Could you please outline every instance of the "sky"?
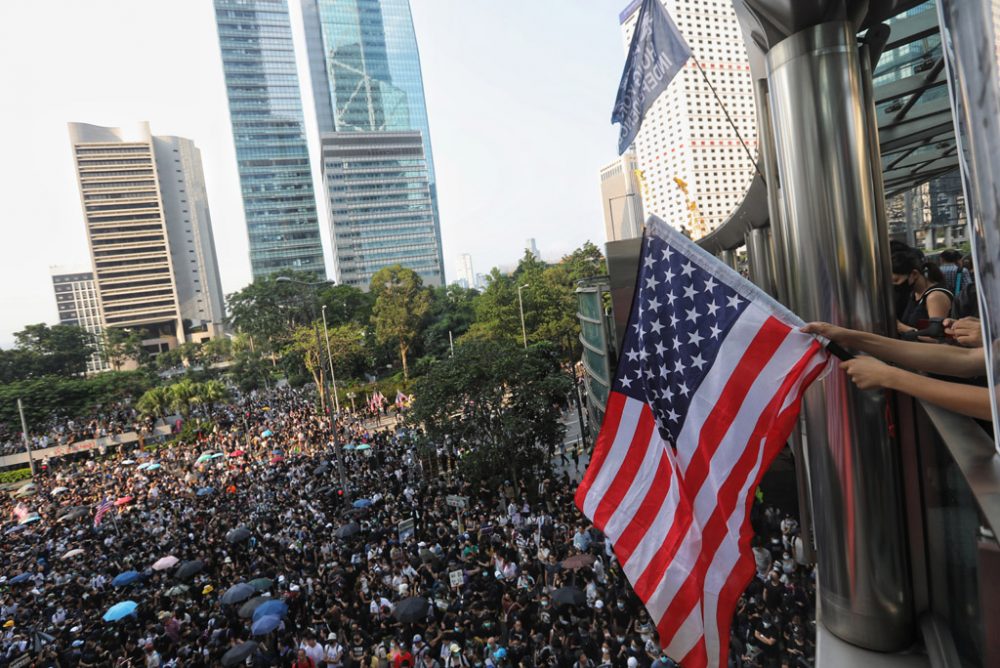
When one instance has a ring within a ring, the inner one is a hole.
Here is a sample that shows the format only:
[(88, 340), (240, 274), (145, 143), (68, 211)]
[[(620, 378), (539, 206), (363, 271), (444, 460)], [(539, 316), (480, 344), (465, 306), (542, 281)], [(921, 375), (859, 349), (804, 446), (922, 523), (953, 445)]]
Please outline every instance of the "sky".
[[(90, 268), (90, 262), (67, 130), (68, 121), (116, 126), (147, 120), (153, 133), (191, 138), (201, 150), (223, 288), (228, 295), (250, 282), (248, 248), (220, 57), (211, 0), (48, 0), (48, 2), (0, 2), (0, 127), (5, 129), (0, 161), (0, 223), (5, 257), (0, 262), (0, 348), (12, 346), (14, 332), (33, 322), (58, 322), (49, 267)], [(523, 253), (527, 238), (535, 238), (543, 259), (554, 260), (589, 240), (604, 243), (598, 170), (616, 157), (616, 127), (609, 120), (625, 56), (617, 16), (627, 0), (410, 0), (421, 59), (437, 178), (445, 265), (448, 281), (455, 280), (459, 254), (470, 253), (476, 273), (487, 273), (493, 266), (511, 267)], [(318, 148), (298, 0), (289, 0), (309, 139), (316, 172)], [(320, 218), (326, 255), (332, 258), (327, 222)]]

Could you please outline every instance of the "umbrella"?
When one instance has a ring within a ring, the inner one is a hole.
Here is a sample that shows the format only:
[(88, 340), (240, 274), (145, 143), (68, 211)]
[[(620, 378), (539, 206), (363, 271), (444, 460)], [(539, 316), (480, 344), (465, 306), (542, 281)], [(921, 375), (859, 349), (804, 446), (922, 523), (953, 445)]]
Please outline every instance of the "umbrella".
[(356, 452), (357, 451), (366, 451), (371, 449), (371, 446), (367, 444), (360, 444), (355, 447)]
[(428, 613), (429, 608), (429, 604), (426, 598), (422, 597), (410, 597), (399, 602), (394, 609), (392, 613), (393, 617), (402, 623), (414, 623), (425, 619)]
[(252, 618), (254, 622), (265, 616), (272, 615), (284, 618), (288, 612), (288, 607), (284, 602), (272, 599), (258, 606), (253, 613)]
[(567, 570), (576, 570), (591, 566), (595, 562), (596, 558), (594, 555), (586, 554), (576, 554), (562, 561), (560, 565)]
[(366, 508), (372, 505), (373, 502), (370, 499), (362, 498), (354, 501), (352, 505), (355, 509)]
[(31, 577), (30, 573), (25, 572), (11, 578), (8, 582), (8, 584), (18, 584), (22, 583), (26, 581)]
[(269, 601), (274, 600), (264, 596), (257, 596), (246, 601), (241, 607), (238, 612), (240, 618), (248, 619), (252, 617), (257, 608)]
[(129, 615), (133, 614), (137, 607), (137, 603), (133, 601), (127, 600), (118, 603), (114, 605), (104, 614), (103, 619), (106, 622), (112, 622), (117, 621)]
[(197, 496), (206, 496), (211, 494), (215, 491), (213, 487), (209, 486), (205, 487), (197, 489)]
[(129, 570), (117, 575), (112, 581), (112, 586), (119, 587), (127, 586), (141, 579), (141, 574), (133, 570)]
[(245, 454), (245, 450), (239, 449), (229, 453), (229, 457), (237, 457), (241, 456)]
[(266, 438), (267, 438), (273, 435), (272, 431), (268, 429), (269, 430), (266, 430), (261, 433), (261, 437)]
[(80, 506), (69, 509), (64, 515), (59, 518), (58, 522), (68, 521), (72, 521), (91, 514), (89, 508)]
[(351, 451), (356, 449), (354, 444), (346, 444), (343, 446), (343, 450), (347, 451)]
[(55, 488), (51, 491), (51, 495), (56, 496), (70, 490), (69, 489), (68, 487), (60, 486)]
[(580, 606), (586, 603), (586, 597), (583, 591), (577, 587), (569, 586), (565, 586), (558, 589), (553, 592), (551, 598), (554, 603), (559, 606)]
[(283, 456), (278, 455), (271, 457), (270, 463), (273, 464), (279, 463), (283, 461), (284, 460)]
[(247, 641), (228, 650), (223, 656), (221, 661), (224, 668), (229, 668), (244, 663), (255, 651), (258, 644), (254, 641)]
[(275, 615), (265, 615), (253, 623), (251, 631), (253, 636), (265, 635), (275, 630), (281, 623), (281, 618)]
[(146, 462), (137, 466), (137, 470), (146, 470), (151, 464), (151, 462)]
[(209, 460), (213, 458), (213, 453), (207, 452), (199, 456), (197, 460), (196, 459), (196, 464), (202, 463)]
[(25, 529), (25, 525), (15, 525), (5, 530), (5, 535), (15, 533), (24, 529)]
[(279, 449), (275, 449), (271, 451), (273, 455), (284, 455), (283, 450)]
[(271, 588), (273, 582), (270, 578), (262, 577), (251, 580), (248, 584), (253, 587), (254, 587), (256, 591), (265, 591)]
[(138, 459), (142, 459), (147, 458), (152, 456), (151, 452), (147, 452), (143, 451), (136, 454), (136, 458)]
[(338, 528), (335, 533), (336, 537), (341, 538), (348, 538), (360, 532), (360, 525), (356, 522), (350, 522)]
[(166, 595), (172, 597), (176, 597), (186, 593), (189, 589), (188, 585), (181, 584), (170, 588), (166, 591)]
[(84, 553), (84, 549), (76, 548), (68, 551), (61, 557), (62, 560), (66, 560)]
[(156, 470), (161, 468), (161, 464), (157, 463), (152, 463), (148, 466), (147, 471), (151, 471)]
[(131, 459), (127, 459), (120, 462), (121, 465), (130, 465), (135, 464), (135, 461)]
[(129, 496), (119, 497), (115, 502), (114, 506), (123, 506), (133, 501), (134, 497), (130, 495)]
[(175, 574), (178, 579), (183, 580), (188, 580), (204, 568), (204, 563), (199, 560), (195, 560), (191, 561), (186, 561), (179, 566)]
[(230, 605), (243, 602), (250, 598), (256, 591), (253, 587), (245, 583), (239, 583), (229, 588), (221, 597), (221, 601), (225, 604)]
[(318, 466), (313, 470), (313, 475), (320, 475), (324, 474), (329, 471), (330, 467), (328, 463), (324, 462)]
[(245, 541), (251, 536), (252, 532), (248, 529), (244, 527), (240, 527), (227, 532), (226, 537), (227, 542), (233, 544)]
[(37, 490), (35, 485), (33, 483), (29, 483), (19, 488), (15, 493), (15, 497), (26, 497), (35, 494)]
[(41, 520), (41, 516), (37, 513), (33, 513), (26, 516), (19, 521), (19, 525), (26, 525)]
[(210, 459), (214, 460), (215, 459), (226, 456), (223, 454), (225, 453), (216, 453), (212, 455), (211, 455)]
[(167, 570), (175, 566), (179, 561), (177, 557), (171, 555), (169, 556), (165, 556), (156, 561), (152, 566), (152, 570), (159, 571)]

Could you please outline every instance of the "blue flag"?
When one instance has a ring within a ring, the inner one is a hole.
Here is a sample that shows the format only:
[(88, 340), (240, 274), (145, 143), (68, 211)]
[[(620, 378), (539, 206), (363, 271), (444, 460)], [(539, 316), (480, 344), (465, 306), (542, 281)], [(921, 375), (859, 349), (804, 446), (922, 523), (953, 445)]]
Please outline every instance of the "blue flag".
[(639, 132), (644, 115), (682, 67), (690, 55), (690, 50), (679, 31), (659, 0), (643, 0), (629, 50), (612, 117), (612, 123), (620, 123), (619, 154), (623, 154)]

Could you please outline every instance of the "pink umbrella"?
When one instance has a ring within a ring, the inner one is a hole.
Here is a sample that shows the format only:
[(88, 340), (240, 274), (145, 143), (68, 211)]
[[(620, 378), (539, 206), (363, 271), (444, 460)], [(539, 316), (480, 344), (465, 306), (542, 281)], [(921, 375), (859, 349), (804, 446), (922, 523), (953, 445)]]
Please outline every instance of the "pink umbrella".
[(157, 571), (168, 570), (177, 564), (179, 560), (174, 556), (170, 555), (161, 558), (153, 564), (152, 568)]
[(245, 450), (239, 449), (229, 453), (229, 457), (237, 457), (241, 456), (245, 454)]
[(272, 457), (270, 461), (273, 464), (275, 464), (283, 461), (284, 459), (282, 456), (278, 455), (273, 457)]
[(127, 504), (134, 500), (134, 496), (125, 496), (117, 499), (114, 506), (122, 506)]

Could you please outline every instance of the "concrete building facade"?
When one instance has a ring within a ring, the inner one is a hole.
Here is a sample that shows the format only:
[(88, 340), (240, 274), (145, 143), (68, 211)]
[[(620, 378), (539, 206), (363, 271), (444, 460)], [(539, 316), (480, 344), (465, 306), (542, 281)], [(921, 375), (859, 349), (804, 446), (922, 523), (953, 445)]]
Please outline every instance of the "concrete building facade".
[[(59, 324), (80, 327), (94, 336), (95, 343), (99, 345), (102, 329), (100, 306), (92, 271), (88, 269), (78, 268), (50, 267), (50, 271), (58, 315)], [(103, 371), (111, 367), (101, 359), (100, 351), (95, 351), (86, 365), (88, 373)]]
[(640, 186), (636, 173), (639, 168), (635, 152), (630, 150), (603, 168), (600, 173), (602, 202), (607, 242), (616, 241), (641, 236), (644, 220), (643, 204)]
[[(696, 57), (724, 104), (752, 155), (757, 156), (756, 121), (752, 78), (740, 27), (730, 0), (701, 0), (694, 2), (663, 0), (664, 5), (690, 47), (693, 56), (647, 113), (633, 146), (642, 176), (641, 185), (645, 215), (656, 214), (673, 226), (694, 228), (697, 237), (721, 224), (741, 202), (754, 174), (754, 167), (705, 79), (693, 61)], [(641, 2), (635, 0), (619, 15), (626, 54), (630, 44)]]
[(367, 290), (373, 274), (383, 267), (400, 264), (415, 271), (427, 285), (442, 285), (444, 276), (436, 233), (436, 222), (421, 134), (417, 131), (401, 132), (363, 132), (324, 133), (321, 138), (323, 165), (334, 236), (334, 245), (339, 282)]

